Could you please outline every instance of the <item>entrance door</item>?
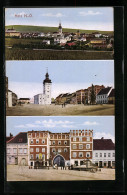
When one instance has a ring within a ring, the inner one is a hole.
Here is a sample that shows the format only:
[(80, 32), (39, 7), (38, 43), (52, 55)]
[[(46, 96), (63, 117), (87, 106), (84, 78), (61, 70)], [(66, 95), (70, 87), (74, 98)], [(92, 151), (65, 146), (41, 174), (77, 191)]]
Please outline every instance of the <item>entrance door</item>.
[(18, 159), (19, 158), (15, 157), (15, 165), (18, 165)]
[(24, 158), (22, 158), (21, 163), (22, 166), (25, 166), (26, 164), (26, 159)]
[(54, 159), (53, 164), (57, 164), (57, 166), (65, 166), (65, 162), (63, 157), (59, 155), (57, 155)]
[(111, 161), (108, 161), (108, 168), (111, 168)]
[(102, 168), (102, 161), (99, 161), (99, 167)]

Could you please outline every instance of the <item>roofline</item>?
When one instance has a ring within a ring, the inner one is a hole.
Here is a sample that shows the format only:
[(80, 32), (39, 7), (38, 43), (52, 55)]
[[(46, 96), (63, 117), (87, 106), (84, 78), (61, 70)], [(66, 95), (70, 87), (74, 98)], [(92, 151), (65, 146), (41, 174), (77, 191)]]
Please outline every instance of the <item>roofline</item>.
[[(21, 133), (26, 133), (27, 135), (27, 132), (19, 132), (16, 136), (12, 137), (13, 138), (6, 142), (7, 143), (8, 143), (16, 137)], [(14, 143), (13, 142), (13, 144), (14, 144)]]

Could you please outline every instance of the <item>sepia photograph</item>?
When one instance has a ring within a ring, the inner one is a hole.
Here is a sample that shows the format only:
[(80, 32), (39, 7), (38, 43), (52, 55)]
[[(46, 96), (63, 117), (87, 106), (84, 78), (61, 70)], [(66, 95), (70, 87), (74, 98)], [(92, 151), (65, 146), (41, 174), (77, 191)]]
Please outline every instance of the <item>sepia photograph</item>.
[(85, 117), (39, 117), (6, 117), (6, 177), (7, 181), (52, 181), (97, 180), (115, 180), (115, 116), (101, 117)]
[(114, 61), (89, 61), (77, 61), (72, 61), (6, 61), (6, 115), (9, 116), (68, 116), (70, 115), (77, 116), (114, 115), (115, 103), (114, 75)]
[(66, 8), (5, 8), (5, 56), (6, 60), (91, 60), (97, 59), (105, 60), (114, 58), (114, 18), (113, 16), (114, 12), (113, 7), (83, 7), (71, 8)]

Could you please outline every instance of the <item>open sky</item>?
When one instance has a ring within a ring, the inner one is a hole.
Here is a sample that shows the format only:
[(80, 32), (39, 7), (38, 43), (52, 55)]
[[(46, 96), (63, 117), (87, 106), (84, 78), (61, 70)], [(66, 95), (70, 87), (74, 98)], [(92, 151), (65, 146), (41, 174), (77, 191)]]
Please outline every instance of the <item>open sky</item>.
[(9, 82), (8, 86), (10, 90), (11, 90), (18, 95), (18, 98), (26, 97), (29, 98), (33, 98), (34, 95), (41, 93), (43, 93), (43, 81), (45, 78), (46, 70), (48, 67), (49, 78), (51, 79), (52, 83), (52, 89), (51, 93), (53, 98), (55, 98), (61, 93), (71, 93), (77, 91), (75, 90), (83, 89), (87, 88), (93, 84), (96, 85), (102, 85), (102, 83), (105, 87), (110, 86), (114, 87), (114, 61), (112, 60), (104, 60), (102, 61), (98, 60), (94, 61), (90, 60), (80, 61), (75, 60), (61, 61), (54, 60), (52, 61), (6, 61), (6, 75), (8, 78), (8, 82)]
[[(89, 30), (96, 30), (113, 31), (114, 27), (113, 20), (113, 8), (111, 7), (89, 7), (75, 8), (73, 7), (69, 8), (65, 7), (67, 8), (5, 8), (5, 25), (27, 25), (42, 26), (46, 26), (57, 27), (60, 21), (61, 21), (63, 29), (64, 28), (82, 29)], [(24, 17), (24, 14), (30, 15), (32, 17)], [(16, 15), (18, 15), (21, 17), (16, 17)]]
[(11, 132), (13, 135), (14, 136), (20, 132), (26, 132), (32, 130), (48, 130), (52, 132), (68, 132), (71, 130), (87, 130), (93, 130), (93, 135), (94, 139), (98, 139), (102, 137), (113, 140), (114, 143), (115, 139), (115, 118), (114, 116), (110, 116), (102, 117), (103, 116), (95, 117), (97, 116), (91, 117), (93, 116), (87, 117), (88, 116), (82, 117), (70, 117), (72, 116), (66, 117), (54, 117), (56, 116), (50, 117), (40, 117), (36, 116), (38, 117), (6, 117), (6, 134), (8, 137)]

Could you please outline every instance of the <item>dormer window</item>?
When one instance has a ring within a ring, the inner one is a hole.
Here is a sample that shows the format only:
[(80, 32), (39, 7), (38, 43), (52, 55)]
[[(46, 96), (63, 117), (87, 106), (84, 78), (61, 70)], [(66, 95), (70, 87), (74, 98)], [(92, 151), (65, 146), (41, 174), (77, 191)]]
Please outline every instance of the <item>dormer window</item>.
[(19, 138), (18, 142), (22, 142), (22, 138)]

